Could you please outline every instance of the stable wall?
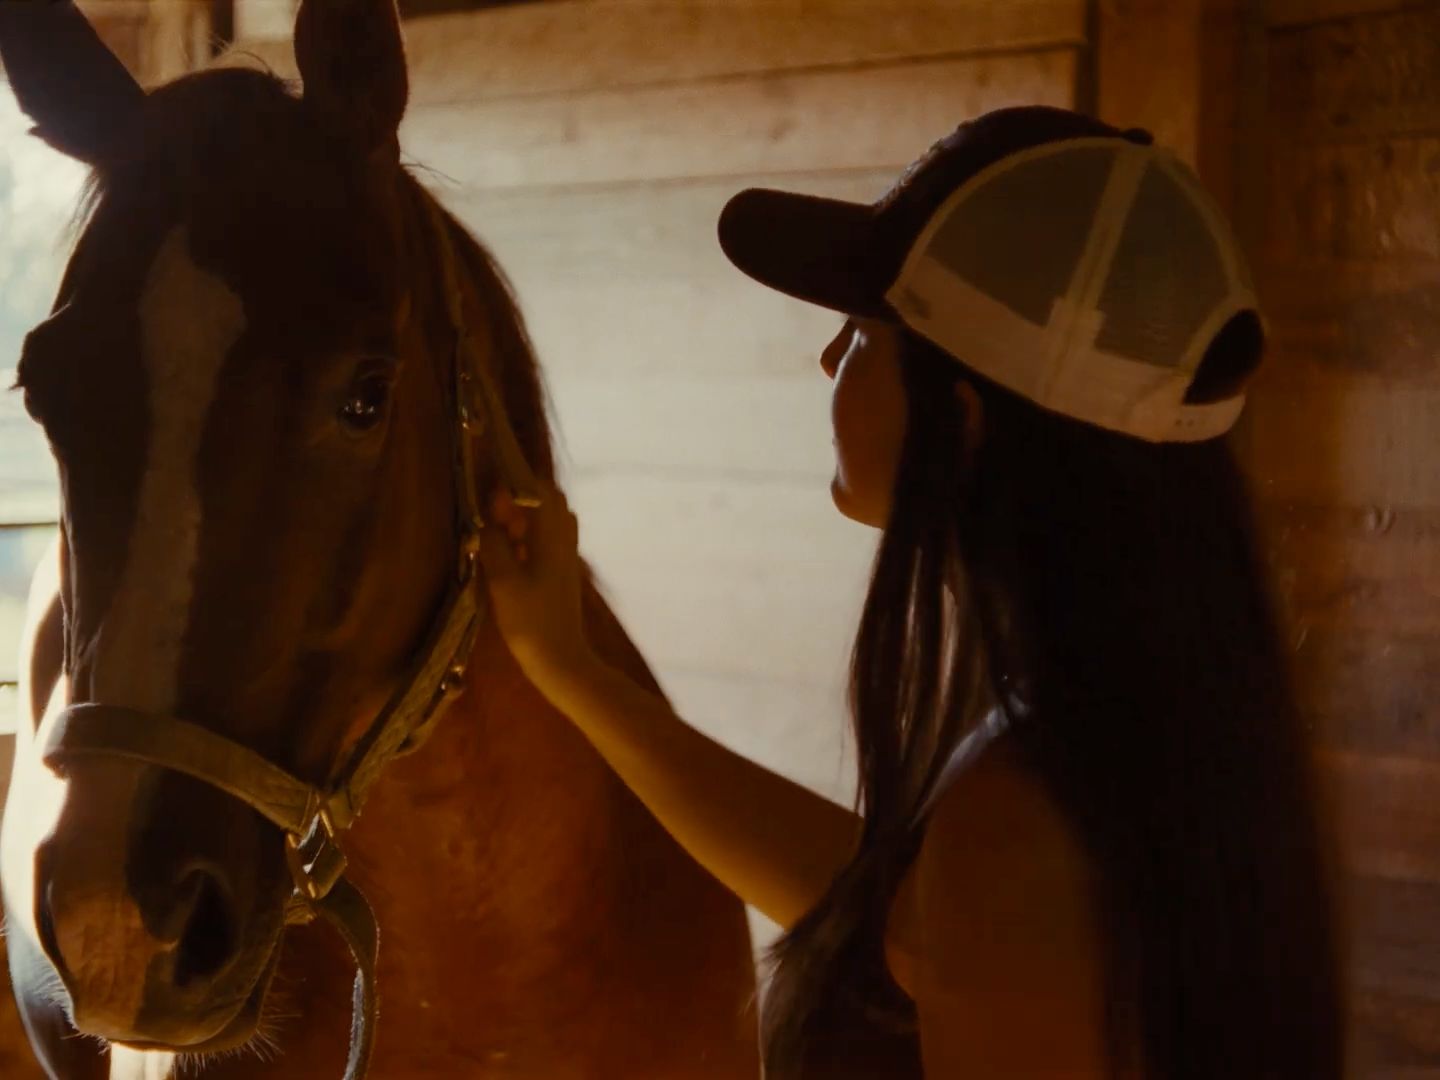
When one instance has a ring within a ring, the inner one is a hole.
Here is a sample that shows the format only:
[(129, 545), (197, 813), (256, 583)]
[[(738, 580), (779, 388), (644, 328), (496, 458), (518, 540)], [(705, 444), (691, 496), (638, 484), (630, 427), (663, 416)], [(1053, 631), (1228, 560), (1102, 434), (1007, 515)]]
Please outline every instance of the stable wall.
[(1273, 0), (1261, 45), (1265, 107), (1251, 167), (1263, 195), (1253, 227), (1260, 282), (1274, 337), (1272, 362), (1256, 389), (1248, 429), (1249, 453), (1271, 536), (1277, 580), (1288, 609), (1303, 702), (1337, 806), (1354, 976), (1354, 1076), (1398, 1079), (1440, 1076), (1440, 7), (1430, 2)]
[[(714, 243), (713, 222), (728, 195), (756, 182), (862, 199), (877, 195), (906, 161), (965, 115), (1021, 100), (1081, 105), (1117, 123), (1144, 123), (1197, 161), (1254, 252), (1275, 346), (1238, 439), (1255, 481), (1306, 709), (1336, 810), (1355, 985), (1353, 1076), (1370, 1080), (1440, 1076), (1440, 453), (1440, 233), (1435, 212), (1440, 172), (1440, 13), (1435, 4), (1379, 0), (1110, 0), (1092, 5), (1066, 0), (700, 0), (561, 0), (417, 20), (409, 25), (414, 94), (404, 145), (437, 192), (493, 249), (514, 280), (551, 382), (584, 548), (681, 711), (728, 744), (836, 798), (849, 798), (841, 751), (843, 671), (874, 539), (829, 508), (828, 388), (814, 359), (839, 319), (769, 294), (730, 269)], [(286, 32), (285, 0), (252, 7), (250, 47), (286, 71), (288, 50), (264, 39), (266, 26)]]

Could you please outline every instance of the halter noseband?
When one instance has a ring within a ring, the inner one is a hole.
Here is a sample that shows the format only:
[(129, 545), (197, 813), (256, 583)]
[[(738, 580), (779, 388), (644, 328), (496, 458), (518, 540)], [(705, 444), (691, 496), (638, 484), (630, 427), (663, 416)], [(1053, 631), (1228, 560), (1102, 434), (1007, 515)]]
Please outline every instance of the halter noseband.
[(357, 820), (371, 788), (390, 761), (419, 747), (464, 685), (464, 676), (484, 613), (477, 569), (480, 532), (485, 526), (478, 495), (475, 441), (488, 433), (498, 470), (519, 506), (539, 506), (538, 486), (509, 423), (500, 394), (467, 326), (458, 262), (447, 218), (438, 203), (426, 196), (435, 222), (443, 269), (448, 315), (455, 338), (453, 353), (453, 474), (459, 519), (458, 560), (443, 606), (406, 679), (343, 759), (323, 788), (306, 783), (245, 746), (185, 720), (101, 703), (76, 704), (59, 713), (46, 738), (42, 760), (59, 773), (75, 759), (94, 756), (127, 758), (190, 775), (246, 803), (285, 832), (286, 858), (296, 888), (286, 907), (286, 925), (305, 924), (320, 916), (337, 929), (356, 963), (351, 1043), (344, 1080), (361, 1080), (369, 1066), (377, 1012), (376, 967), (379, 934), (375, 916), (363, 894), (344, 877), (347, 861), (338, 840)]

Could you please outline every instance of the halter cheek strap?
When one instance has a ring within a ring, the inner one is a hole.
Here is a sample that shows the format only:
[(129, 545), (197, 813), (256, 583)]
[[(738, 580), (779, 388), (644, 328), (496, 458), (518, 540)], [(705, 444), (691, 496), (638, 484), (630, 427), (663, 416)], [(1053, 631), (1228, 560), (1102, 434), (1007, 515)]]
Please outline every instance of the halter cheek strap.
[(323, 917), (345, 941), (356, 964), (350, 1049), (344, 1080), (360, 1080), (368, 1069), (377, 1017), (378, 926), (365, 896), (344, 877), (347, 862), (339, 841), (359, 816), (370, 791), (389, 762), (419, 747), (461, 689), (484, 611), (477, 567), (480, 531), (486, 526), (479, 504), (476, 441), (487, 435), (496, 468), (518, 506), (539, 506), (538, 485), (510, 426), (499, 391), (465, 320), (463, 286), (448, 219), (439, 205), (428, 197), (444, 276), (446, 308), (455, 337), (452, 355), (453, 474), (458, 525), (457, 566), (442, 608), (405, 681), (348, 752), (323, 788), (308, 784), (243, 745), (186, 720), (100, 703), (77, 704), (62, 711), (49, 727), (43, 750), (44, 763), (61, 774), (75, 761), (92, 756), (129, 759), (183, 773), (219, 789), (247, 804), (282, 830), (295, 890), (287, 904), (286, 925), (298, 925)]

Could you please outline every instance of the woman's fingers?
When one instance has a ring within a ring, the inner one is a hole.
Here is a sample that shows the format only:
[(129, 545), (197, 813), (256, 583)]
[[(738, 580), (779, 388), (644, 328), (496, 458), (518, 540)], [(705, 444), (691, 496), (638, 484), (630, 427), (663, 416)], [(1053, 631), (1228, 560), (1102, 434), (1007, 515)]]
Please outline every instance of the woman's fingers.
[(502, 488), (492, 496), (490, 510), (490, 520), (500, 527), (516, 541), (523, 539), (529, 528), (528, 512), (516, 504), (510, 494)]
[(574, 558), (578, 545), (578, 520), (570, 510), (565, 495), (546, 484), (540, 493), (541, 505), (537, 508), (519, 507), (506, 491), (497, 492), (491, 499), (490, 528), (485, 529), (482, 539), (482, 562), (497, 573), (513, 572), (529, 563), (538, 551), (541, 573)]
[(480, 530), (479, 559), (487, 577), (492, 580), (501, 580), (515, 575), (519, 570), (521, 563), (514, 548), (514, 541), (504, 527), (492, 519), (491, 526)]

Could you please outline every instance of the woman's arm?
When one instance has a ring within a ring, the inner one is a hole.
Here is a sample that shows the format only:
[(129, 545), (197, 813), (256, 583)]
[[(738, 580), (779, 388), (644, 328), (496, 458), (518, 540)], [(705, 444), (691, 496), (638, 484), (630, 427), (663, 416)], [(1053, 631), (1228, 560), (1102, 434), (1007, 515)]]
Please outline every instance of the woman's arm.
[(522, 512), (502, 500), (495, 505), (496, 526), (486, 531), (482, 554), (498, 624), (518, 662), (540, 691), (579, 727), (614, 770), (686, 850), (730, 890), (787, 929), (816, 902), (850, 856), (859, 834), (859, 817), (732, 752), (685, 724), (662, 699), (597, 658), (585, 639), (580, 612), (583, 571), (577, 552), (576, 523), (558, 492), (549, 491), (540, 511)]

